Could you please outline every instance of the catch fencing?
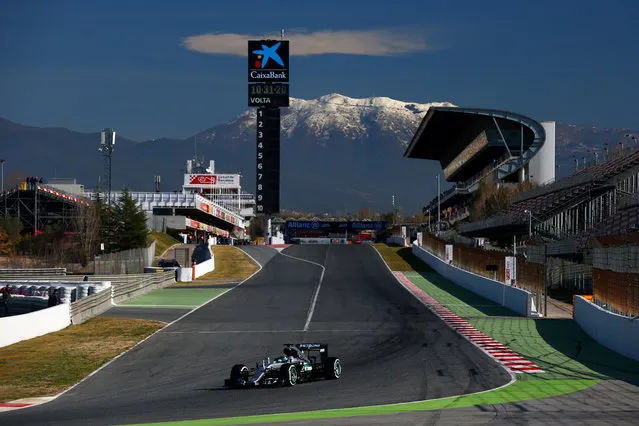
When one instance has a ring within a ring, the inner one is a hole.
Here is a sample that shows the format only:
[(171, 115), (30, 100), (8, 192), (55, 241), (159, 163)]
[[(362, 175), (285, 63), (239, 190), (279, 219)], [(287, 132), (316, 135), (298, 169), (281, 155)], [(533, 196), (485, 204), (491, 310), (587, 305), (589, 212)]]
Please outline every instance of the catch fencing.
[[(479, 275), (502, 282), (506, 281), (505, 276), (506, 266), (506, 256), (511, 256), (513, 254), (499, 251), (491, 251), (478, 248), (453, 244), (453, 257), (455, 265), (460, 268)], [(526, 261), (522, 255), (517, 255), (516, 272), (516, 286), (532, 293), (543, 292), (544, 288), (544, 269), (542, 265)], [(432, 235), (427, 235), (423, 237), (423, 246), (441, 258), (445, 258), (446, 247), (447, 243)], [(489, 265), (495, 265), (495, 270), (486, 270)]]
[(630, 317), (639, 316), (639, 246), (631, 246), (593, 248), (593, 254), (593, 303), (611, 312)]

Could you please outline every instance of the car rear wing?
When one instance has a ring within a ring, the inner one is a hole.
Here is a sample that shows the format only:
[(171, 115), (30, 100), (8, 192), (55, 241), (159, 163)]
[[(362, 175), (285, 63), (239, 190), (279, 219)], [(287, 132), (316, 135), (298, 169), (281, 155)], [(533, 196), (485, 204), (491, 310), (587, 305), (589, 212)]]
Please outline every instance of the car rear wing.
[(322, 352), (327, 352), (328, 346), (328, 344), (320, 343), (285, 343), (284, 346), (294, 346), (300, 349), (301, 350), (316, 350)]

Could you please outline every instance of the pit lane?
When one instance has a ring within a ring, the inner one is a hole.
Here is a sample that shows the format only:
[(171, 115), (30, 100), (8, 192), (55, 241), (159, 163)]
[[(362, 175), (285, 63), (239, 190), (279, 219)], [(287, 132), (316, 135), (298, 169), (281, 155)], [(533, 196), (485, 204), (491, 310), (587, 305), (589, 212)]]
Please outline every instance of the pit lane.
[[(164, 329), (59, 398), (47, 404), (0, 415), (2, 424), (118, 424), (249, 415), (392, 403), (428, 399), (474, 392), (499, 386), (510, 381), (509, 375), (475, 347), (453, 332), (401, 287), (370, 246), (293, 246), (285, 249), (284, 254), (324, 265), (325, 272), (308, 329), (304, 330), (322, 271), (320, 266), (277, 254), (250, 280)], [(263, 357), (281, 354), (282, 343), (301, 342), (328, 342), (330, 355), (340, 357), (345, 371), (341, 380), (301, 384), (293, 388), (226, 390), (221, 387), (233, 364), (240, 362), (251, 364)]]

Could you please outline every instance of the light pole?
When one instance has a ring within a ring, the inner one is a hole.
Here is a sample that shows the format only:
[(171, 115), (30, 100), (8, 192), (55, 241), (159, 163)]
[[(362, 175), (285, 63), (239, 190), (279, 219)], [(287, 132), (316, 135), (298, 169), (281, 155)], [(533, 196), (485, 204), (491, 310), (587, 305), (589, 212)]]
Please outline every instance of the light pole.
[(529, 216), (529, 238), (533, 237), (532, 236), (532, 212), (528, 210), (525, 210), (525, 214), (528, 214)]

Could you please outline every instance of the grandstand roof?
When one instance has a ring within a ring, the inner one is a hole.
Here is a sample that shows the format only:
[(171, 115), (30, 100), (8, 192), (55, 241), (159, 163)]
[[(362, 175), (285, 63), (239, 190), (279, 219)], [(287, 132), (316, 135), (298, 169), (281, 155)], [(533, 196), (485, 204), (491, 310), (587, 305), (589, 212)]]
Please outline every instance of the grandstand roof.
[(448, 107), (431, 107), (425, 116), (404, 153), (404, 157), (421, 159), (438, 160), (444, 169), (452, 163), (457, 163), (448, 173), (451, 181), (460, 181), (468, 178), (505, 154), (521, 156), (523, 142), (523, 153), (534, 147), (539, 147), (545, 140), (545, 130), (539, 122), (523, 115), (505, 111), (488, 109)]

